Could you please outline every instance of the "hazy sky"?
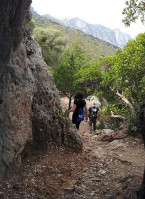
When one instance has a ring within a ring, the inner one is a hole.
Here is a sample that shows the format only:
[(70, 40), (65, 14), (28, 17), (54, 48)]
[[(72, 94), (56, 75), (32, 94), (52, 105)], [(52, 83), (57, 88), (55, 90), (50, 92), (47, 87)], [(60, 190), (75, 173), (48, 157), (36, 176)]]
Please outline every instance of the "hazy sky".
[(125, 26), (122, 22), (123, 17), (122, 12), (122, 11), (125, 6), (125, 1), (127, 0), (32, 0), (32, 5), (36, 11), (40, 14), (48, 14), (54, 17), (59, 18), (69, 18), (78, 17), (84, 20), (88, 23), (93, 24), (100, 24), (112, 29), (114, 29), (118, 28), (123, 32), (129, 33), (132, 37), (136, 37), (138, 33), (145, 32), (145, 25), (142, 25), (140, 21), (131, 25), (130, 27), (125, 27)]

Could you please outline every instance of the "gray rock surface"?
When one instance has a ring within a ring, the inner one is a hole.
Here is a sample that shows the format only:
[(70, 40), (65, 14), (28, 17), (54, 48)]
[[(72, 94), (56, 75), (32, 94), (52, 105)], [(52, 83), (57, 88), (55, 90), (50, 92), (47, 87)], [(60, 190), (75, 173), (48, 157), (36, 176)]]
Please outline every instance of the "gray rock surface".
[(41, 50), (36, 42), (32, 39), (29, 31), (27, 27), (28, 22), (30, 19), (29, 11), (31, 0), (0, 0), (0, 76), (0, 153), (0, 172), (1, 172), (17, 161), (21, 159), (21, 155), (28, 143), (32, 143), (37, 148), (46, 148), (49, 142), (57, 143), (59, 145), (63, 144), (67, 147), (72, 148), (78, 151), (82, 150), (82, 142), (80, 137), (76, 135), (75, 130), (71, 125), (70, 121), (66, 118), (61, 117), (59, 113), (60, 108), (58, 91), (55, 86), (51, 73), (48, 68), (41, 55)]

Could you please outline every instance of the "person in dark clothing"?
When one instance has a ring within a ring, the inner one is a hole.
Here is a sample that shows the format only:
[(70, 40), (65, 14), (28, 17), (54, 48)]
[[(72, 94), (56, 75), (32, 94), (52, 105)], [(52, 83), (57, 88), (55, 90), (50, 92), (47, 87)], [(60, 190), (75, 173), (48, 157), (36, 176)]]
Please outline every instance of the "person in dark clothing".
[(89, 119), (90, 133), (92, 132), (92, 124), (93, 126), (93, 127), (94, 132), (96, 130), (96, 126), (97, 120), (97, 118), (99, 122), (100, 120), (100, 115), (99, 108), (96, 106), (94, 101), (93, 100), (92, 105), (89, 109)]
[(69, 110), (69, 114), (71, 112), (73, 112), (72, 119), (72, 123), (75, 124), (77, 129), (79, 130), (79, 126), (81, 122), (80, 122), (77, 120), (78, 116), (78, 114), (81, 107), (82, 111), (85, 107), (85, 111), (86, 115), (85, 119), (88, 120), (88, 112), (86, 102), (87, 101), (83, 100), (83, 93), (81, 92), (77, 92), (74, 99), (74, 103), (73, 108)]

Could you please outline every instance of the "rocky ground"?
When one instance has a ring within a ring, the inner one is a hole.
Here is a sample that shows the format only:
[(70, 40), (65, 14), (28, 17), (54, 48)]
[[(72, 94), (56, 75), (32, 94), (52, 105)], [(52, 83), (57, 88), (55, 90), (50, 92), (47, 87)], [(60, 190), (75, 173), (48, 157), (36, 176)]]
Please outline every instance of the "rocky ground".
[[(125, 138), (126, 130), (121, 130), (116, 133), (98, 130), (90, 134), (90, 130), (88, 122), (82, 122), (78, 133), (82, 138), (84, 144), (82, 153), (78, 154), (63, 147), (58, 147), (53, 143), (50, 144), (48, 150), (44, 152), (33, 152), (24, 156), (22, 161), (22, 165), (19, 169), (15, 167), (11, 169), (5, 179), (0, 185), (0, 198), (7, 199), (136, 199), (136, 192), (139, 188), (141, 184), (144, 167), (144, 149), (142, 140), (139, 138), (129, 136)], [(66, 109), (67, 103), (65, 99), (62, 103)], [(125, 137), (124, 139), (115, 139), (119, 137)]]
[(79, 133), (82, 137), (84, 144), (83, 151), (81, 154), (77, 154), (62, 147), (60, 148), (56, 146), (52, 143), (49, 148), (45, 153), (36, 153), (30, 154), (23, 159), (22, 167), (16, 172), (16, 168), (14, 168), (9, 173), (6, 180), (1, 184), (0, 191), (0, 197), (6, 199), (80, 199), (136, 199), (136, 192), (140, 186), (144, 167), (144, 152), (143, 143), (141, 139), (133, 137), (129, 137), (118, 140), (114, 140), (111, 142), (105, 141), (103, 131), (97, 131), (92, 134), (89, 133), (89, 127), (87, 122), (82, 122)]

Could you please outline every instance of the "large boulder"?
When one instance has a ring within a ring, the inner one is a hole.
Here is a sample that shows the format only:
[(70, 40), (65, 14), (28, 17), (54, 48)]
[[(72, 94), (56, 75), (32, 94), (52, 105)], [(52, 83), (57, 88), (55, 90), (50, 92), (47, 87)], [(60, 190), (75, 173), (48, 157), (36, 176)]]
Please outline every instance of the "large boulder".
[(33, 40), (27, 27), (27, 25), (30, 19), (30, 12), (29, 12), (31, 0), (0, 0), (0, 76), (0, 153), (0, 173), (16, 161), (20, 160), (21, 155), (28, 143), (32, 143), (37, 148), (46, 148), (49, 142), (54, 142), (59, 145), (63, 144), (67, 147), (72, 148), (78, 151), (82, 150), (82, 142), (80, 137), (76, 134), (75, 129), (67, 118), (63, 118), (59, 113), (60, 107), (58, 91), (55, 86), (52, 75), (42, 57), (40, 48), (37, 43)]

